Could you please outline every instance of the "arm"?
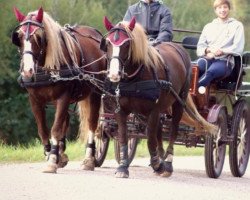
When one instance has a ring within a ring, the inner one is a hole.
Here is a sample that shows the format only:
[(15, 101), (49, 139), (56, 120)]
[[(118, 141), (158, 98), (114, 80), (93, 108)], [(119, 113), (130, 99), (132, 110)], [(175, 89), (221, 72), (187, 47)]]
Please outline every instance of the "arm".
[(200, 57), (204, 56), (208, 53), (209, 53), (211, 52), (206, 52), (206, 50), (208, 47), (208, 45), (206, 35), (206, 26), (205, 26), (200, 36), (197, 46), (197, 50), (196, 52), (198, 57)]
[(123, 21), (130, 21), (132, 17), (132, 15), (129, 7), (128, 10), (127, 10), (123, 19)]
[(172, 17), (170, 11), (167, 9), (166, 9), (163, 15), (164, 16), (161, 20), (160, 25), (158, 37), (156, 38), (156, 42), (159, 41), (171, 41), (173, 37), (172, 29), (173, 31)]
[(245, 41), (244, 32), (244, 28), (242, 23), (240, 23), (236, 30), (233, 42), (233, 44), (229, 47), (221, 49), (224, 54), (242, 54), (242, 53), (244, 49)]

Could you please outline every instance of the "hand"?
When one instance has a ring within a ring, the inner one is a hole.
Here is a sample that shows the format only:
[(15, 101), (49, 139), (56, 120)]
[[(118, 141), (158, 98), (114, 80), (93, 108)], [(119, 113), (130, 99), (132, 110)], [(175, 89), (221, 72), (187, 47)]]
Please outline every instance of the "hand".
[(222, 56), (224, 54), (222, 50), (220, 49), (219, 49), (215, 51), (214, 55), (217, 56)]
[(205, 58), (210, 59), (214, 58), (215, 56), (215, 54), (213, 53), (207, 53), (205, 57)]
[(211, 52), (211, 49), (209, 47), (205, 49), (205, 54), (207, 54)]

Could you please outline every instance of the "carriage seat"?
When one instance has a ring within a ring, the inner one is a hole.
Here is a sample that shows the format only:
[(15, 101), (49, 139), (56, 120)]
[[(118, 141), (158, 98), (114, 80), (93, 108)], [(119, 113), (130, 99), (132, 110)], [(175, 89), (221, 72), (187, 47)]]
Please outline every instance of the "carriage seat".
[(250, 64), (250, 52), (244, 52), (242, 56), (234, 56), (235, 61), (235, 65), (233, 70), (231, 74), (227, 77), (216, 81), (216, 85), (218, 89), (222, 89), (233, 90), (237, 89), (242, 85), (242, 81), (243, 77), (246, 73), (244, 69), (246, 67)]
[(196, 50), (197, 48), (198, 40), (199, 42), (199, 37), (191, 36), (185, 36), (182, 41), (182, 46), (187, 49)]

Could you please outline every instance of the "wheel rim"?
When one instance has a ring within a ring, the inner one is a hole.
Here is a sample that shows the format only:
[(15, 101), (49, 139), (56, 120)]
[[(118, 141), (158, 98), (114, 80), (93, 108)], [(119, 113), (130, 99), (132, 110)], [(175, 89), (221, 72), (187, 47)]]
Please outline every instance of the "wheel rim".
[(243, 116), (240, 120), (239, 125), (237, 141), (238, 162), (238, 166), (240, 167), (244, 165), (245, 156), (247, 155), (246, 149), (247, 145), (246, 137), (247, 131), (246, 120)]
[(219, 127), (218, 134), (216, 138), (215, 137), (214, 142), (213, 155), (214, 165), (215, 169), (220, 168), (221, 160), (222, 160), (221, 156), (225, 157), (222, 154), (224, 150), (224, 145), (220, 144), (220, 140), (222, 136), (221, 135), (221, 127)]
[(103, 128), (104, 126), (102, 123), (99, 128), (99, 135), (98, 133), (95, 137), (95, 142), (96, 148), (95, 157), (97, 161), (105, 152), (106, 150), (106, 143), (108, 142), (106, 136), (104, 136), (103, 132), (104, 132)]
[(106, 140), (101, 139), (103, 138), (95, 137), (96, 149), (96, 153), (95, 151), (96, 158), (98, 158), (103, 154), (104, 150), (104, 148)]

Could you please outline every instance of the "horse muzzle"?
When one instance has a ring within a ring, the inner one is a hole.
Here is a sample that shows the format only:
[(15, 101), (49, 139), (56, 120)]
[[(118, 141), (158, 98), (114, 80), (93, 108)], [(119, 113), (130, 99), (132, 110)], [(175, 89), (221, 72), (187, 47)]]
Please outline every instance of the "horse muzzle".
[(117, 74), (110, 74), (110, 72), (107, 76), (111, 82), (119, 82), (121, 80), (121, 76)]

